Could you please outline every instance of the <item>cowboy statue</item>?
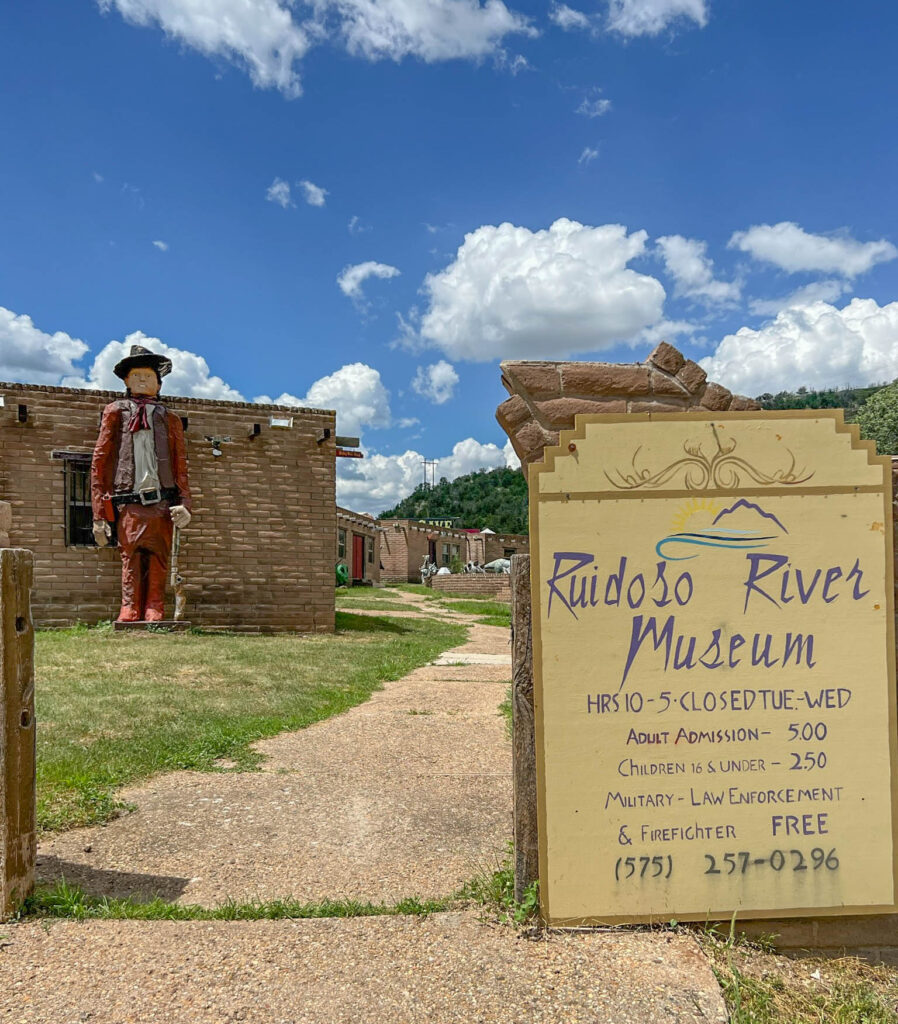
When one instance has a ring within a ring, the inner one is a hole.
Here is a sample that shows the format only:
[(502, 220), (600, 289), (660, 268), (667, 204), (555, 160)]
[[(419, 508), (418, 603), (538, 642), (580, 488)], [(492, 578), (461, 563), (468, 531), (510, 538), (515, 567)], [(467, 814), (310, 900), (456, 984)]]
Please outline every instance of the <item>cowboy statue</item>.
[(129, 355), (114, 366), (114, 373), (126, 383), (126, 397), (108, 404), (103, 411), (100, 433), (94, 451), (91, 473), (91, 488), (94, 539), (100, 548), (110, 544), (114, 522), (122, 561), (122, 599), (118, 622), (163, 621), (166, 576), (174, 529), (187, 527), (191, 517), (185, 440), (181, 419), (162, 404), (158, 397), (163, 377), (173, 369), (169, 359), (133, 344)]

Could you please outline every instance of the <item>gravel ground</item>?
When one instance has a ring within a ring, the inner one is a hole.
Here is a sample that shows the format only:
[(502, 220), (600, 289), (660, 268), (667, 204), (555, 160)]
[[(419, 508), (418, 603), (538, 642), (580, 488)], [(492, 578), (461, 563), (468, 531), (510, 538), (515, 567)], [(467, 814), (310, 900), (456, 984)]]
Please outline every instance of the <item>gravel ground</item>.
[(37, 923), (12, 927), (0, 955), (0, 1020), (24, 1024), (222, 1024), (391, 1024), (587, 1024), (724, 1024), (727, 1016), (709, 965), (691, 937), (660, 933), (553, 934), (537, 940), (521, 939), (513, 929), (481, 923), (473, 913), (437, 915), (428, 919), (392, 918), (267, 922), (124, 922), (54, 923), (47, 931)]

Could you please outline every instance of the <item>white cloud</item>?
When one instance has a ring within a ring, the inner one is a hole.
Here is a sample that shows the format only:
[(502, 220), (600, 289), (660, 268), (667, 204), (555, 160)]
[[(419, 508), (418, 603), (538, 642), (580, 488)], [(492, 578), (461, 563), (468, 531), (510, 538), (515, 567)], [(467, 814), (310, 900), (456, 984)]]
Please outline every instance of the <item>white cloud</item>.
[(291, 191), (289, 183), (282, 179), (276, 177), (265, 193), (268, 201), (276, 203), (285, 209), (294, 205), (291, 196)]
[(788, 272), (809, 271), (838, 274), (851, 278), (866, 272), (878, 263), (891, 260), (898, 256), (898, 249), (885, 239), (866, 243), (860, 242), (843, 233), (832, 235), (818, 235), (807, 233), (795, 222), (781, 222), (774, 225), (755, 225), (744, 231), (735, 232), (728, 243), (729, 247), (750, 253), (753, 258), (770, 263)]
[(752, 396), (796, 387), (821, 388), (851, 384), (861, 386), (893, 379), (898, 365), (898, 301), (880, 307), (874, 300), (855, 298), (841, 310), (824, 302), (815, 302), (802, 307), (793, 306), (780, 312), (774, 320), (757, 330), (744, 327), (721, 341), (713, 355), (699, 361), (711, 378), (738, 392)]
[(611, 101), (597, 94), (593, 93), (584, 98), (580, 104), (576, 109), (576, 113), (590, 118), (594, 118), (602, 116), (611, 110), (612, 105)]
[(354, 215), (350, 219), (347, 225), (348, 232), (352, 235), (358, 235), (367, 232), (371, 230), (371, 226), (363, 224), (358, 216)]
[(675, 295), (723, 304), (736, 302), (740, 298), (741, 288), (737, 282), (725, 282), (714, 279), (712, 261), (706, 256), (707, 242), (676, 235), (660, 237), (657, 241), (658, 248), (669, 274), (673, 277), (675, 284)]
[(583, 150), (578, 160), (578, 165), (588, 165), (590, 162), (598, 157), (599, 153), (598, 148), (591, 148), (587, 146)]
[(325, 199), (329, 192), (307, 180), (302, 180), (296, 183), (302, 188), (304, 194), (304, 198), (307, 204), (316, 207), (323, 207), (325, 204)]
[(627, 36), (656, 35), (665, 29), (673, 22), (681, 18), (691, 19), (701, 27), (706, 25), (708, 16), (706, 0), (609, 0), (609, 13), (608, 24), (611, 29)]
[(508, 9), (502, 0), (403, 0), (311, 0), (321, 19), (336, 16), (340, 33), (350, 53), (370, 60), (387, 59), (398, 61), (409, 56), (429, 62), (462, 58), (477, 58), (499, 53), (503, 39), (510, 34), (536, 35), (526, 18)]
[(389, 279), (400, 275), (400, 271), (395, 267), (374, 261), (366, 261), (361, 263), (345, 267), (337, 278), (338, 285), (343, 294), (355, 301), (361, 301), (363, 297), (361, 288), (364, 282), (371, 277), (382, 279)]
[(506, 441), (506, 442), (503, 448), (503, 455), (505, 459), (506, 466), (513, 469), (518, 469), (521, 465), (520, 460), (515, 452), (510, 439)]
[(453, 397), (455, 387), (459, 380), (458, 375), (452, 365), (444, 360), (441, 360), (426, 367), (419, 366), (415, 376), (411, 383), (413, 390), (420, 395), (427, 398), (435, 404), (443, 404)]
[(510, 54), (505, 50), (501, 48), (495, 51), (494, 60), (494, 66), (499, 69), (509, 72), (512, 76), (516, 76), (520, 72), (530, 69), (529, 63), (523, 55), (519, 54)]
[(267, 395), (256, 396), (252, 401), (262, 404), (274, 404), (335, 410), (338, 433), (354, 436), (360, 435), (364, 427), (385, 428), (391, 426), (391, 413), (389, 403), (389, 393), (385, 387), (377, 370), (363, 363), (346, 364), (334, 373), (314, 381), (303, 398), (285, 392), (273, 400)]
[(430, 306), (422, 315), (413, 310), (407, 323), (399, 319), (405, 336), (399, 342), (411, 348), (437, 347), (452, 359), (488, 361), (500, 358), (560, 358), (573, 353), (600, 351), (616, 343), (636, 340), (640, 332), (660, 319), (666, 292), (658, 280), (628, 268), (627, 263), (645, 253), (646, 231), (628, 232), (622, 225), (587, 226), (562, 218), (546, 229), (534, 232), (508, 223), (497, 226), (483, 226), (467, 235), (450, 266), (425, 278), (423, 288)]
[(96, 183), (100, 184), (104, 182), (104, 176), (99, 173), (95, 171), (91, 173)]
[(158, 249), (163, 252), (168, 251), (169, 247), (168, 243), (161, 240), (152, 240), (152, 245)]
[(586, 14), (563, 3), (553, 3), (549, 13), (550, 21), (564, 30), (588, 30), (591, 26), (591, 20)]
[[(311, 47), (338, 37), (351, 54), (372, 60), (414, 57), (429, 62), (456, 59), (480, 59), (489, 55), (515, 73), (528, 65), (522, 56), (510, 57), (501, 44), (509, 35), (537, 36), (528, 18), (509, 9), (502, 0), (306, 0), (302, 4), (295, 0), (95, 0), (103, 13), (116, 9), (129, 23), (144, 27), (159, 26), (167, 36), (213, 59), (222, 58), (245, 70), (258, 88), (278, 88), (288, 99), (302, 95), (299, 65)], [(301, 23), (293, 16), (311, 9), (311, 16)]]
[(309, 49), (310, 41), (305, 31), (293, 21), (290, 3), (275, 0), (96, 0), (103, 13), (115, 7), (128, 22), (142, 26), (157, 23), (168, 36), (195, 49), (209, 57), (222, 57), (245, 69), (256, 86), (263, 88), (275, 87), (289, 98), (300, 96), (302, 90), (296, 66)]
[(756, 315), (763, 316), (774, 316), (782, 310), (794, 306), (805, 306), (817, 301), (833, 303), (842, 297), (852, 287), (848, 283), (842, 280), (831, 279), (814, 282), (797, 289), (788, 295), (773, 299), (755, 299), (750, 301), (749, 306), (751, 312)]
[(640, 332), (638, 340), (653, 347), (661, 341), (670, 341), (682, 335), (694, 335), (699, 328), (696, 324), (685, 321), (663, 319)]
[(74, 364), (87, 353), (88, 347), (86, 343), (61, 331), (49, 334), (36, 327), (31, 318), (0, 306), (0, 380), (11, 382), (58, 385), (61, 377), (79, 372)]
[(396, 424), (397, 428), (402, 429), (410, 429), (410, 428), (420, 424), (420, 419), (416, 417), (406, 417), (398, 420)]
[[(422, 454), (411, 449), (400, 455), (388, 456), (368, 452), (362, 460), (338, 460), (337, 501), (343, 506), (358, 509), (362, 508), (378, 512), (390, 507), (411, 493), (422, 480)], [(450, 480), (478, 469), (492, 469), (511, 464), (516, 461), (508, 443), (503, 449), (492, 443), (482, 444), (471, 437), (455, 444), (451, 453), (437, 460), (436, 477)]]
[(205, 359), (197, 354), (166, 345), (157, 338), (148, 336), (139, 330), (125, 337), (124, 341), (110, 341), (96, 356), (86, 376), (65, 377), (61, 382), (63, 386), (79, 388), (106, 390), (123, 390), (123, 383), (113, 372), (114, 366), (123, 358), (129, 355), (132, 345), (140, 345), (156, 353), (164, 355), (171, 359), (173, 366), (172, 372), (163, 379), (163, 394), (176, 396), (235, 401), (244, 401), (243, 396), (219, 377), (212, 375)]

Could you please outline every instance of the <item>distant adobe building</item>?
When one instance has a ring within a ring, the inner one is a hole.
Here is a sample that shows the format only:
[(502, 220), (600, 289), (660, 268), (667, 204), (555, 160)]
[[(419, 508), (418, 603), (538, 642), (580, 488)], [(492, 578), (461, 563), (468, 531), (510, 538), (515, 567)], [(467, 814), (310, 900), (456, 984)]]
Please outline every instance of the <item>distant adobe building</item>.
[[(166, 396), (162, 399), (182, 420), (186, 435), (194, 518), (182, 535), (180, 569), (185, 579), (188, 619), (197, 626), (252, 631), (332, 631), (334, 616), (335, 413), (331, 411)], [(33, 615), (37, 626), (56, 626), (113, 619), (118, 613), (120, 561), (116, 548), (97, 549), (92, 537), (89, 468), (103, 407), (122, 394), (0, 382), (0, 498), (13, 505), (8, 544), (34, 551)]]
[(348, 573), (348, 582), (352, 585), (381, 585), (381, 539), (384, 529), (382, 525), (368, 514), (356, 513), (337, 505), (336, 512), (336, 562), (345, 565)]
[(483, 565), (498, 558), (529, 553), (529, 538), (525, 535), (495, 533), (491, 530), (464, 529), (451, 525), (452, 520), (385, 519), (377, 521), (383, 528), (381, 543), (382, 580), (386, 583), (405, 582), (420, 582), (420, 569), (425, 557), (439, 566), (449, 567), (456, 558), (464, 563), (471, 561)]

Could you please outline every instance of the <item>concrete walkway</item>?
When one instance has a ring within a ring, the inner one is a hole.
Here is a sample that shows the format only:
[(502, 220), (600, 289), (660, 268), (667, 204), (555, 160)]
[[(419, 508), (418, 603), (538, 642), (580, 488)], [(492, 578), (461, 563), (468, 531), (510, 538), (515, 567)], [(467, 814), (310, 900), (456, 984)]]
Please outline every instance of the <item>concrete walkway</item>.
[[(325, 722), (257, 744), (266, 759), (260, 773), (179, 773), (161, 776), (121, 794), (137, 811), (103, 827), (75, 830), (40, 845), (38, 872), (42, 882), (63, 877), (98, 896), (161, 895), (169, 901), (214, 905), (229, 900), (294, 898), (306, 902), (330, 898), (380, 901), (447, 896), (477, 873), (491, 873), (502, 859), (511, 830), (510, 746), (499, 710), (511, 676), (508, 630), (472, 624), (468, 642), (373, 695), (367, 703)], [(0, 1021), (94, 1024), (245, 1021), (279, 1024), (314, 1022), (520, 1021), (575, 1022), (725, 1021), (723, 1005), (709, 966), (692, 938), (661, 933), (556, 933), (527, 941), (514, 928), (481, 922), (477, 909), (424, 919), (387, 917), (279, 922), (58, 922), (6, 926), (0, 946)], [(402, 595), (412, 613), (424, 603), (412, 595)]]

